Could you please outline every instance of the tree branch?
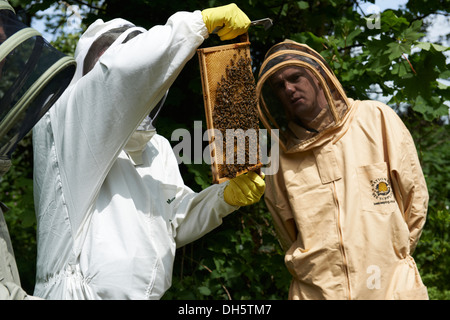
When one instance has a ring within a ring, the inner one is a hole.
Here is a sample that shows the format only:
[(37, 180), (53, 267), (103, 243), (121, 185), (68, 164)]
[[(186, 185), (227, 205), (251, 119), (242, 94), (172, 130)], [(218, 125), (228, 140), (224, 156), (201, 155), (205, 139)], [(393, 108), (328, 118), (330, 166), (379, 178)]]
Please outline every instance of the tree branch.
[(87, 3), (83, 1), (77, 0), (73, 0), (69, 2), (73, 2), (83, 6), (87, 6), (88, 8), (101, 11), (105, 12), (106, 10), (100, 7), (95, 6), (90, 3)]

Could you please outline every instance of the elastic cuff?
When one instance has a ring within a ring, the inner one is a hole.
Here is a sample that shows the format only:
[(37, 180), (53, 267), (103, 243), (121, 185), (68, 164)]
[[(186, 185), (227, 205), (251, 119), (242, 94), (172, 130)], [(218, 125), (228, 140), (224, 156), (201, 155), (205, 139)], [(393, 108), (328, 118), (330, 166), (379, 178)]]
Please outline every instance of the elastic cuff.
[(225, 188), (229, 185), (230, 181), (229, 180), (224, 182), (219, 185), (218, 196), (226, 205), (232, 208), (234, 208), (234, 210), (236, 210), (240, 208), (240, 206), (232, 205), (229, 204), (225, 201), (224, 196), (224, 192)]
[(200, 10), (196, 10), (195, 12), (194, 10), (195, 17), (199, 24), (200, 30), (200, 35), (203, 36), (204, 39), (206, 39), (209, 37), (209, 33)]

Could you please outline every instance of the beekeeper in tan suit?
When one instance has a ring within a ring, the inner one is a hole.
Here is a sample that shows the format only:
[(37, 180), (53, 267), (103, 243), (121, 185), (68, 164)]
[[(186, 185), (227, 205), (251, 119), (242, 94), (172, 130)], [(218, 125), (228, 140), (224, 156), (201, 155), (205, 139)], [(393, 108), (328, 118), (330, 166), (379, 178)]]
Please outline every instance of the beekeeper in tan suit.
[(272, 214), (279, 237), (286, 250), (285, 263), (293, 277), (289, 292), (289, 299), (428, 299), (427, 289), (422, 282), (412, 255), (420, 236), (425, 222), (428, 202), (427, 188), (411, 135), (398, 116), (390, 107), (375, 101), (359, 101), (348, 98), (339, 82), (323, 58), (308, 46), (287, 40), (272, 47), (267, 54), (260, 71), (257, 89), (261, 119), (267, 129), (278, 135), (280, 144), (279, 169), (275, 175), (267, 175), (265, 200)]

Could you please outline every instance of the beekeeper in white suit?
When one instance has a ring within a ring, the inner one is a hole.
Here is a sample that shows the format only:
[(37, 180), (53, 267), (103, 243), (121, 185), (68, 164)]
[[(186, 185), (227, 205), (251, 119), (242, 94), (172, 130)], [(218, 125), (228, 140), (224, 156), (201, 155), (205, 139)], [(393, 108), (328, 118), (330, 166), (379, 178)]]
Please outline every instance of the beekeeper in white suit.
[[(222, 40), (233, 38), (247, 31), (250, 20), (235, 4), (231, 5), (192, 12), (179, 12), (170, 17), (165, 26), (156, 26), (147, 31), (119, 18), (105, 23), (99, 20), (89, 27), (80, 40), (75, 53), (78, 64), (77, 72), (71, 85), (52, 109), (35, 127), (33, 137), (35, 160), (35, 203), (37, 212), (38, 244), (37, 271), (35, 295), (48, 299), (159, 299), (171, 285), (173, 263), (176, 248), (195, 240), (221, 224), (222, 218), (243, 205), (258, 202), (265, 188), (264, 180), (255, 173), (240, 176), (227, 183), (212, 186), (196, 194), (183, 183), (175, 156), (168, 141), (153, 132), (147, 116), (163, 97), (185, 64), (194, 54), (197, 47), (218, 27), (225, 26), (218, 33)], [(109, 42), (115, 39), (105, 51), (99, 42)], [(104, 33), (104, 39), (93, 44)], [(125, 26), (126, 32), (116, 29)], [(85, 62), (91, 56), (93, 63)], [(99, 54), (92, 54), (91, 47)]]

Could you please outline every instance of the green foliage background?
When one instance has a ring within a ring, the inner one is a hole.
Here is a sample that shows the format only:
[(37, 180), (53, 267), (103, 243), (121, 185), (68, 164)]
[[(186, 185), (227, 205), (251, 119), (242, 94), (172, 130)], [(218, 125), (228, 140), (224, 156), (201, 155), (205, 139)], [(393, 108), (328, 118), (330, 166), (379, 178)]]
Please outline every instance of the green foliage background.
[[(367, 25), (376, 23), (373, 15), (363, 14), (360, 5), (365, 1), (343, 0), (316, 1), (268, 0), (235, 1), (252, 20), (268, 17), (273, 18), (274, 26), (267, 31), (257, 27), (249, 29), (255, 78), (264, 54), (270, 46), (287, 38), (306, 43), (321, 53), (330, 64), (346, 90), (349, 97), (356, 99), (381, 99), (398, 112), (413, 135), (428, 185), (430, 201), (427, 223), (414, 256), (431, 299), (450, 299), (450, 212), (449, 208), (450, 172), (449, 88), (437, 79), (450, 80), (448, 48), (441, 43), (430, 43), (425, 40), (426, 18), (438, 13), (448, 18), (445, 1), (435, 0), (422, 1), (412, 0), (398, 10), (387, 10), (381, 13), (379, 26), (371, 29)], [(286, 299), (291, 277), (284, 265), (284, 256), (275, 234), (269, 212), (262, 201), (256, 205), (242, 208), (225, 219), (223, 225), (201, 239), (178, 250), (172, 286), (163, 299)], [(126, 2), (117, 0), (96, 1), (92, 0), (57, 2), (52, 1), (10, 0), (17, 12), (27, 25), (34, 17), (47, 22), (47, 31), (59, 36), (52, 39), (54, 47), (72, 55), (81, 30), (67, 32), (67, 21), (75, 15), (69, 5), (80, 5), (84, 28), (98, 18), (106, 20), (121, 17), (148, 28), (156, 24), (163, 24), (171, 14), (183, 10), (189, 11), (226, 4), (228, 1), (170, 1), (130, 0)], [(0, 197), (11, 209), (6, 215), (24, 288), (31, 293), (34, 286), (36, 248), (34, 208), (32, 190), (32, 155), (30, 135), (14, 154), (14, 166), (0, 183)], [(205, 127), (200, 75), (196, 56), (187, 65), (171, 89), (157, 126), (159, 133), (171, 140), (172, 131), (180, 127), (193, 130), (194, 121), (202, 120)], [(205, 164), (180, 165), (186, 184), (199, 191), (211, 184), (210, 167)], [(222, 44), (214, 35), (201, 46), (211, 46)], [(40, 12), (50, 7), (55, 9), (49, 14)]]

